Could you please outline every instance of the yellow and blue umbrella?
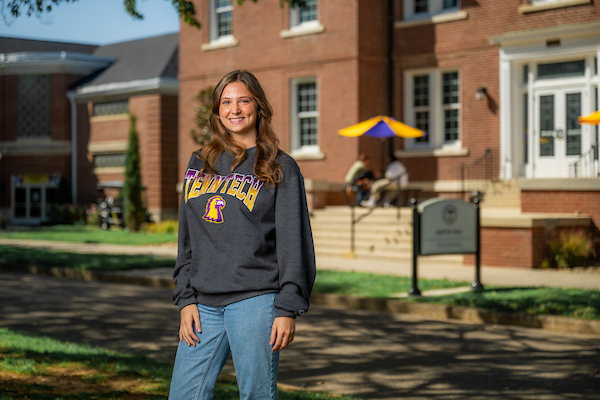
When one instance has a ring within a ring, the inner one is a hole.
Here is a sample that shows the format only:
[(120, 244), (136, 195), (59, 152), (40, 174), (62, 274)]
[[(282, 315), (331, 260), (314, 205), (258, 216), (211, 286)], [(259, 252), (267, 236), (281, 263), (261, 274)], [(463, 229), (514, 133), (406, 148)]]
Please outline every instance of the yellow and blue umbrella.
[(600, 123), (600, 110), (598, 110), (591, 114), (586, 116), (580, 116), (578, 117), (580, 125), (582, 123), (597, 125), (599, 125)]
[(388, 116), (380, 115), (340, 130), (338, 133), (343, 136), (352, 137), (356, 137), (364, 135), (379, 138), (387, 138), (392, 137), (415, 138), (422, 137), (426, 135), (424, 131), (411, 127)]

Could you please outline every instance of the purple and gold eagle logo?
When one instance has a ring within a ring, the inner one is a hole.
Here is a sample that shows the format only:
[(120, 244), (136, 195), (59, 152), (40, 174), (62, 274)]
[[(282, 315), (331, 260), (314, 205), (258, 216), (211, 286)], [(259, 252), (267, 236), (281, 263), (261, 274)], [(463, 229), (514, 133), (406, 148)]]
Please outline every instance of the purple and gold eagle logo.
[(208, 199), (206, 206), (206, 212), (202, 218), (208, 222), (220, 224), (224, 221), (223, 217), (222, 210), (226, 205), (225, 200), (220, 196), (214, 196)]

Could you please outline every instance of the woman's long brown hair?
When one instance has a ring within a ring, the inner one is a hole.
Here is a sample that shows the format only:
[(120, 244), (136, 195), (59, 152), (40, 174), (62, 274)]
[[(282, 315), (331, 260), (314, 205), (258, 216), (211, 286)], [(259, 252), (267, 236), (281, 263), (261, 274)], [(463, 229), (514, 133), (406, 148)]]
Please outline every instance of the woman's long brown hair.
[(214, 89), (212, 96), (213, 105), (210, 120), (212, 140), (201, 150), (200, 157), (204, 162), (201, 173), (216, 173), (215, 165), (219, 156), (225, 151), (234, 156), (234, 160), (231, 167), (231, 172), (245, 160), (245, 148), (236, 143), (229, 132), (224, 127), (219, 118), (219, 106), (222, 93), (224, 89), (229, 83), (236, 82), (244, 83), (254, 98), (257, 104), (257, 114), (256, 129), (257, 133), (256, 144), (257, 150), (254, 165), (254, 173), (258, 179), (272, 186), (283, 181), (283, 173), (280, 164), (277, 160), (279, 141), (271, 124), (273, 110), (263, 90), (255, 76), (246, 70), (236, 70), (225, 75)]

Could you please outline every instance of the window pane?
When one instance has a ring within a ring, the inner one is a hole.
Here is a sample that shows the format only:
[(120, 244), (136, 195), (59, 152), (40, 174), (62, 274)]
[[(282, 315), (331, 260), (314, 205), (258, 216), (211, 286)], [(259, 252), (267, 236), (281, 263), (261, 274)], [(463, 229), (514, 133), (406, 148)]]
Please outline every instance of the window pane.
[(221, 12), (217, 14), (218, 24), (218, 35), (219, 37), (223, 36), (232, 35), (232, 11), (224, 11), (226, 12)]
[(299, 21), (300, 23), (312, 21), (316, 21), (318, 19), (317, 12), (317, 0), (307, 0), (305, 3), (305, 7), (300, 8), (300, 12)]
[[(429, 128), (429, 114), (428, 110), (423, 112), (416, 112), (415, 114), (416, 128), (422, 130), (426, 132), (428, 132)], [(416, 142), (420, 142), (427, 143), (429, 142), (429, 135), (427, 134), (426, 136), (422, 137), (416, 138)]]
[(581, 155), (581, 127), (578, 122), (578, 118), (581, 114), (581, 93), (566, 94), (566, 97), (566, 155)]
[(217, 9), (225, 7), (230, 7), (232, 4), (232, 0), (216, 0), (216, 3), (215, 8)]
[(414, 5), (414, 13), (427, 13), (428, 11), (428, 1), (430, 0), (415, 0)]
[(298, 112), (308, 112), (317, 110), (316, 87), (316, 83), (307, 83), (298, 85)]
[(41, 188), (30, 188), (30, 217), (39, 218), (42, 214), (42, 192)]
[(122, 154), (102, 154), (94, 156), (94, 168), (118, 167), (125, 167), (125, 160), (126, 156), (123, 152)]
[(458, 140), (459, 126), (459, 110), (455, 109), (450, 110), (445, 110), (444, 115), (444, 137), (446, 142)]
[(554, 96), (540, 96), (540, 156), (554, 156)]
[(15, 212), (15, 217), (22, 218), (26, 217), (26, 199), (27, 195), (26, 188), (15, 188), (15, 204), (14, 208)]
[(300, 120), (301, 142), (301, 146), (309, 146), (317, 144), (317, 123), (316, 118), (303, 118)]
[(443, 9), (448, 9), (457, 8), (458, 6), (458, 0), (444, 0), (443, 3)]
[(523, 80), (522, 82), (526, 84), (528, 82), (529, 66), (530, 65), (524, 65), (523, 68)]
[(107, 115), (125, 114), (129, 113), (129, 104), (127, 100), (126, 101), (103, 103), (94, 103), (93, 108), (93, 112), (94, 116)]
[(415, 76), (413, 80), (414, 92), (413, 94), (414, 104), (415, 107), (422, 106), (429, 106), (429, 78), (428, 74), (423, 76)]
[(585, 60), (577, 60), (579, 61), (562, 62), (558, 63), (540, 64), (537, 66), (538, 72), (538, 79), (548, 79), (560, 77), (579, 76), (583, 76), (585, 69)]
[(458, 72), (451, 73), (447, 73), (443, 74), (443, 104), (450, 104), (459, 103), (459, 89)]
[(50, 75), (20, 75), (18, 79), (18, 133), (19, 137), (30, 137), (34, 138), (45, 137), (50, 137), (50, 123), (51, 119), (50, 110)]

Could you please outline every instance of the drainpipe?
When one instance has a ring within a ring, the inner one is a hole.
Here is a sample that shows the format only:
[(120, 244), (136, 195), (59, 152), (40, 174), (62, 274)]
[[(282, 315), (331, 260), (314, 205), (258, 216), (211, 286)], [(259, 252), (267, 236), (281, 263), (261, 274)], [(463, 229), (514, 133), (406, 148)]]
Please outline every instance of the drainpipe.
[(70, 101), (71, 107), (71, 181), (72, 199), (73, 205), (77, 203), (77, 137), (77, 107), (75, 99), (74, 94), (69, 93), (68, 96)]

